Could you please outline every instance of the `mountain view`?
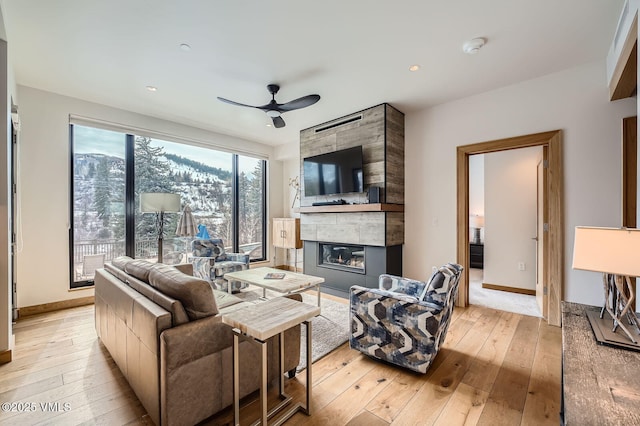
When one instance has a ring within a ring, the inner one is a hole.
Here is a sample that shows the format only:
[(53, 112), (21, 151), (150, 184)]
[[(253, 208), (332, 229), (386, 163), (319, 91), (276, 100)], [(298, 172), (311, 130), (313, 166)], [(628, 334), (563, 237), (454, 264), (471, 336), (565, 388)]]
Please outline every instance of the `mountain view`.
[[(231, 166), (226, 170), (175, 154), (166, 152), (163, 147), (153, 146), (149, 138), (136, 137), (135, 145), (136, 241), (136, 255), (144, 257), (150, 253), (139, 252), (146, 245), (150, 251), (155, 247), (157, 236), (155, 215), (139, 213), (139, 194), (146, 192), (166, 192), (180, 194), (182, 207), (190, 205), (196, 224), (204, 224), (211, 238), (221, 238), (229, 245), (232, 240), (231, 210), (232, 206)], [(107, 244), (114, 245), (113, 252), (110, 258), (124, 253), (125, 225), (124, 221), (125, 179), (125, 158), (99, 153), (74, 154), (74, 244), (78, 247), (84, 245)], [(239, 218), (240, 246), (250, 244), (262, 241), (262, 161), (256, 161), (256, 166), (252, 173), (241, 172), (239, 178)], [(183, 240), (173, 241), (177, 224), (181, 213), (165, 215), (165, 250), (183, 250), (187, 242)], [(86, 250), (76, 249), (76, 257), (81, 257)]]

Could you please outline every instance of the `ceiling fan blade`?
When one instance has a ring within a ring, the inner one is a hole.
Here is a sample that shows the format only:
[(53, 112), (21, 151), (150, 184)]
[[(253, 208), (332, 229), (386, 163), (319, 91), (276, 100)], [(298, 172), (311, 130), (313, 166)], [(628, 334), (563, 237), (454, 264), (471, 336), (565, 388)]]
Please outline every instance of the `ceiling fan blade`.
[(254, 106), (240, 103), (230, 100), (221, 97), (217, 97), (217, 99), (223, 102), (238, 106), (248, 107), (253, 108), (261, 108)]
[(279, 116), (275, 117), (272, 117), (272, 122), (273, 120), (274, 127), (279, 128), (285, 127), (285, 123), (283, 119)]
[(287, 102), (283, 104), (279, 105), (278, 109), (282, 112), (285, 112), (307, 107), (314, 104), (320, 100), (320, 96), (316, 94), (312, 94), (314, 95), (309, 95)]

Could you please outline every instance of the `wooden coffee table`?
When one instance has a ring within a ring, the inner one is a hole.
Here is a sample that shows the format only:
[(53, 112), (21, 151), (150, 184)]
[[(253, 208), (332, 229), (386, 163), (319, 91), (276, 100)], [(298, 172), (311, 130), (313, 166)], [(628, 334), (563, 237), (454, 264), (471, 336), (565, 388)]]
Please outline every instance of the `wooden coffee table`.
[[(308, 290), (315, 287), (317, 291), (317, 306), (320, 306), (321, 296), (320, 285), (324, 282), (324, 278), (267, 267), (258, 268), (226, 273), (225, 278), (244, 282), (263, 288), (263, 297), (266, 297), (266, 290), (268, 289), (279, 293), (288, 294), (297, 293)], [(270, 273), (283, 273), (286, 275), (281, 279), (265, 279), (264, 277)]]

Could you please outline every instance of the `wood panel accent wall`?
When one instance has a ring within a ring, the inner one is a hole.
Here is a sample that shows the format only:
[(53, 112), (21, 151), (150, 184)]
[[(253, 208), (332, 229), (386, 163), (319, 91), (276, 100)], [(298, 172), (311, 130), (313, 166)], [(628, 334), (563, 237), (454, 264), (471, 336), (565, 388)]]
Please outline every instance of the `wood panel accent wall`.
[[(301, 179), (304, 183), (303, 159), (308, 157), (358, 146), (363, 147), (363, 170), (364, 192), (357, 194), (340, 194), (332, 196), (305, 196), (304, 184), (301, 193), (301, 239), (309, 241), (336, 242), (380, 246), (402, 245), (404, 241), (404, 185), (404, 114), (388, 104), (383, 104), (300, 131), (300, 167)], [(371, 186), (380, 187), (380, 204), (367, 204), (367, 192)], [(311, 206), (314, 202), (340, 199), (344, 199), (351, 204), (336, 206)]]
[(311, 206), (313, 202), (331, 200), (343, 198), (351, 203), (366, 203), (366, 191), (371, 186), (380, 187), (380, 203), (389, 203), (404, 204), (404, 114), (388, 104), (382, 104), (377, 106), (306, 129), (302, 130), (300, 134), (300, 165), (301, 181), (304, 181), (303, 158), (358, 146), (363, 146), (364, 194), (341, 194), (333, 196), (305, 196), (304, 185), (301, 191), (301, 206)]

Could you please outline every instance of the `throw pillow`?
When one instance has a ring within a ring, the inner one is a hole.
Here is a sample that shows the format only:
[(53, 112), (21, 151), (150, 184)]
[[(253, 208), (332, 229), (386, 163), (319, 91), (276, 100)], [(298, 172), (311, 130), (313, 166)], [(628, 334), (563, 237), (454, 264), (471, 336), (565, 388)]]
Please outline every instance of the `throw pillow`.
[(190, 320), (195, 320), (206, 317), (216, 315), (218, 310), (211, 286), (207, 281), (191, 276), (184, 274), (172, 266), (159, 264), (152, 269), (149, 275), (149, 284), (164, 294), (181, 302)]
[(413, 297), (418, 298), (426, 286), (426, 283), (419, 281), (409, 279), (385, 274), (379, 276), (379, 289), (387, 291), (405, 294)]

